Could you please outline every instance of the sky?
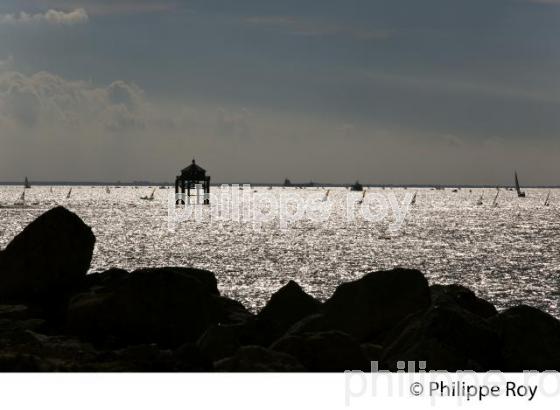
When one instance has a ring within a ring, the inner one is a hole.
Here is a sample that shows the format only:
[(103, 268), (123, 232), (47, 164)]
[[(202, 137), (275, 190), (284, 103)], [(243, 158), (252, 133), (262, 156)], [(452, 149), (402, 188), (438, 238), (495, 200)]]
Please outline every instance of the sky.
[(216, 182), (248, 182), (314, 181), (339, 183), (422, 184), (511, 184), (514, 169), (518, 169), (522, 183), (560, 185), (560, 0), (159, 0), (0, 0), (0, 181), (37, 180), (94, 181), (169, 181), (195, 157)]

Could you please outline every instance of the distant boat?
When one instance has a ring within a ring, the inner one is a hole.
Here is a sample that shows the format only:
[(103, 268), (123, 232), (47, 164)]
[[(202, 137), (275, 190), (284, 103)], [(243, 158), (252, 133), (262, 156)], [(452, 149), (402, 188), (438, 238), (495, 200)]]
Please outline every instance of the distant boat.
[(150, 196), (144, 196), (140, 198), (143, 200), (147, 200), (151, 201), (154, 200), (155, 196), (155, 188), (154, 188), (151, 193)]
[(365, 198), (366, 194), (367, 191), (365, 190), (364, 189), (362, 197), (358, 202), (358, 203), (360, 206), (363, 202)]
[(25, 194), (25, 190), (23, 190), (19, 198), (15, 201), (13, 205), (9, 205), (3, 206), (5, 205), (0, 206), (0, 208), (22, 208), (26, 207)]
[(31, 187), (30, 183), (27, 177), (25, 177), (24, 186), (25, 189), (30, 189)]
[(500, 192), (499, 189), (498, 189), (494, 198), (492, 205), (493, 207), (497, 207), (498, 203), (497, 202), (498, 197)]
[(72, 192), (72, 188), (71, 187), (67, 194), (66, 199), (69, 199), (71, 196)]
[(357, 181), (350, 187), (351, 191), (363, 191), (363, 186)]
[(549, 202), (550, 196), (550, 191), (549, 191), (545, 200), (544, 205), (545, 206), (547, 206), (547, 208), (550, 204), (550, 200)]
[(416, 204), (417, 192), (415, 192), (413, 196), (411, 201), (411, 205), (415, 205)]
[(515, 170), (515, 187), (519, 198), (525, 198), (526, 196), (525, 192), (521, 191), (518, 178), (517, 172)]
[(329, 197), (330, 190), (326, 190), (328, 191), (326, 192), (324, 197), (322, 198), (322, 202), (326, 202), (328, 199), (328, 195)]

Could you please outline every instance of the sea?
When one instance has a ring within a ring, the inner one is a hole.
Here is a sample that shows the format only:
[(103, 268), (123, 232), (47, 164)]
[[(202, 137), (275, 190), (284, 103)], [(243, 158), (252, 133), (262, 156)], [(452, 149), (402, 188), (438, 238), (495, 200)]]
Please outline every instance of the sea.
[(202, 205), (203, 198), (193, 196), (186, 205), (177, 205), (173, 187), (36, 186), (26, 190), (22, 202), (23, 187), (0, 186), (0, 248), (4, 248), (28, 223), (50, 208), (61, 204), (79, 215), (92, 229), (97, 238), (90, 273), (116, 267), (132, 270), (143, 267), (188, 266), (211, 270), (216, 274), (222, 294), (237, 299), (252, 311), (258, 311), (277, 289), (294, 279), (309, 293), (322, 300), (328, 298), (340, 283), (357, 279), (369, 272), (402, 267), (418, 269), (424, 273), (430, 284), (460, 284), (468, 287), (501, 309), (520, 304), (535, 306), (560, 319), (560, 189), (525, 189), (526, 198), (519, 198), (514, 190), (490, 188), (366, 188), (365, 192), (352, 192), (344, 187), (255, 187), (235, 186), (212, 187), (209, 205)]

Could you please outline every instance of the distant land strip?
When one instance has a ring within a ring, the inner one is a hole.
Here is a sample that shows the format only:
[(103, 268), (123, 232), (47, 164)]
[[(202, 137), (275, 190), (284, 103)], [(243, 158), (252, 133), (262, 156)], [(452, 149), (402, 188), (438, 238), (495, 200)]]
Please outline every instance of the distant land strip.
[[(168, 182), (140, 181), (130, 181), (126, 182), (118, 181), (109, 182), (105, 181), (32, 181), (31, 179), (30, 184), (36, 186), (174, 186), (174, 183)], [(362, 184), (364, 188), (462, 188), (510, 188), (515, 185), (487, 184), (397, 184), (366, 183)], [(350, 187), (354, 183), (319, 183), (315, 182), (299, 183), (293, 183), (286, 187)], [(242, 185), (247, 184), (256, 187), (284, 187), (284, 183), (242, 182), (215, 182), (210, 186), (231, 185), (235, 184)], [(0, 181), (0, 186), (23, 186), (23, 181)], [(523, 185), (523, 188), (560, 188), (560, 185)]]

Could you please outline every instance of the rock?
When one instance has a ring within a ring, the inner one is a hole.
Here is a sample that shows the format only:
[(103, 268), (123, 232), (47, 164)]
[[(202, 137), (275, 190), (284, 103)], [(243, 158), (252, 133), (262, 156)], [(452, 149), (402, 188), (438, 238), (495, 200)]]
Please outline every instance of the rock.
[(353, 336), (359, 341), (376, 341), (381, 339), (385, 333), (406, 317), (414, 313), (426, 310), (430, 305), (430, 293), (427, 281), (419, 271), (406, 269), (393, 269), (395, 270), (370, 273), (355, 281), (341, 284), (330, 298), (325, 302), (323, 311), (327, 322), (331, 328), (340, 330)]
[(34, 312), (28, 306), (24, 305), (0, 305), (0, 319), (25, 319), (30, 318), (34, 316)]
[(53, 364), (44, 359), (34, 355), (8, 352), (10, 353), (0, 353), (0, 372), (48, 372), (57, 371), (57, 367)]
[(202, 287), (206, 292), (210, 294), (219, 296), (220, 294), (217, 284), (217, 280), (214, 273), (206, 270), (188, 267), (163, 267), (159, 268), (146, 268), (135, 271), (135, 273), (145, 272), (150, 273), (155, 273), (159, 271), (170, 271), (186, 276), (190, 277), (199, 281)]
[(492, 317), (498, 313), (496, 308), (489, 302), (477, 297), (473, 291), (463, 286), (455, 284), (450, 285), (434, 285), (430, 286), (431, 297), (433, 306), (436, 306), (454, 303), (472, 313), (484, 318)]
[(490, 323), (498, 330), (501, 336), (501, 355), (503, 363), (500, 370), (511, 372), (520, 372), (527, 370), (543, 371), (548, 370), (560, 371), (560, 321), (548, 314), (532, 307), (521, 305), (506, 310), (491, 319)]
[(323, 314), (319, 313), (308, 316), (297, 322), (292, 326), (288, 330), (284, 335), (300, 335), (306, 333), (316, 333), (324, 331), (333, 330), (326, 317)]
[(202, 353), (213, 361), (215, 361), (234, 355), (238, 349), (243, 345), (243, 339), (244, 325), (214, 325), (209, 327), (196, 343)]
[(238, 350), (234, 356), (217, 361), (214, 365), (216, 371), (227, 372), (302, 372), (306, 370), (297, 359), (287, 354), (275, 351), (258, 346), (244, 346)]
[(398, 370), (397, 361), (416, 361), (416, 371), (419, 371), (419, 362), (426, 361), (426, 370), (445, 370), (449, 371), (466, 370), (482, 371), (498, 369), (499, 363), (499, 336), (488, 321), (464, 309), (453, 306), (440, 306), (432, 308), (425, 313), (412, 316), (402, 326), (402, 332), (390, 343), (387, 339), (387, 346), (383, 352), (382, 367), (394, 371)]
[(226, 297), (213, 295), (212, 298), (213, 315), (218, 323), (225, 324), (236, 324), (243, 323), (253, 318), (255, 316), (250, 312), (239, 302)]
[[(1, 319), (0, 322), (0, 345), (4, 351), (8, 350), (13, 347), (17, 347), (28, 344), (35, 345), (37, 341), (33, 336), (31, 332), (40, 332), (46, 329), (46, 322), (41, 319), (27, 319), (23, 320)], [(19, 352), (22, 350), (15, 349)]]
[(86, 275), (83, 281), (81, 289), (83, 291), (91, 289), (102, 288), (106, 287), (113, 288), (120, 284), (129, 277), (130, 273), (123, 269), (116, 268), (112, 268), (108, 270), (103, 272), (98, 272)]
[(209, 275), (205, 273), (201, 281), (197, 271), (194, 275), (189, 274), (190, 270), (160, 268), (162, 269), (142, 269), (133, 272), (115, 288), (107, 288), (102, 291), (79, 294), (72, 299), (68, 311), (68, 330), (72, 333), (97, 343), (113, 337), (124, 343), (141, 344), (157, 343), (167, 347), (175, 347), (188, 342), (195, 342), (210, 325), (218, 322), (221, 317), (215, 317), (221, 310), (213, 304), (215, 291), (209, 284)]
[(303, 291), (303, 290), (295, 281), (290, 281), (275, 293), (274, 293), (263, 309), (258, 314), (256, 320), (257, 329), (261, 336), (263, 345), (268, 345), (281, 336), (294, 324), (300, 320), (319, 311), (321, 303)]
[(376, 362), (378, 366), (381, 361), (383, 349), (383, 346), (376, 344), (368, 343), (364, 343), (360, 345), (364, 355), (367, 359), (370, 364), (370, 371), (371, 369), (371, 363)]
[(176, 365), (177, 371), (202, 372), (206, 372), (213, 371), (214, 369), (213, 363), (209, 357), (204, 354), (196, 345), (189, 343), (182, 346), (174, 352), (174, 358)]
[(175, 370), (175, 366), (172, 353), (168, 350), (160, 350), (157, 346), (153, 345), (140, 345), (132, 346), (113, 352), (110, 357), (111, 360), (107, 360), (103, 361), (97, 365), (92, 364), (97, 371), (120, 372), (167, 372)]
[(66, 302), (68, 294), (79, 285), (89, 269), (95, 242), (95, 238), (90, 228), (75, 214), (62, 207), (56, 207), (44, 213), (31, 223), (7, 245), (4, 251), (0, 253), (0, 300), (7, 303), (42, 304), (49, 310), (57, 313)]
[(312, 334), (294, 335), (288, 335), (280, 339), (271, 345), (271, 349), (277, 351), (287, 353), (298, 359), (308, 371), (319, 372), (343, 372), (347, 370), (356, 370), (367, 371), (371, 368), (369, 362), (357, 341), (348, 335), (338, 331), (329, 331)]

